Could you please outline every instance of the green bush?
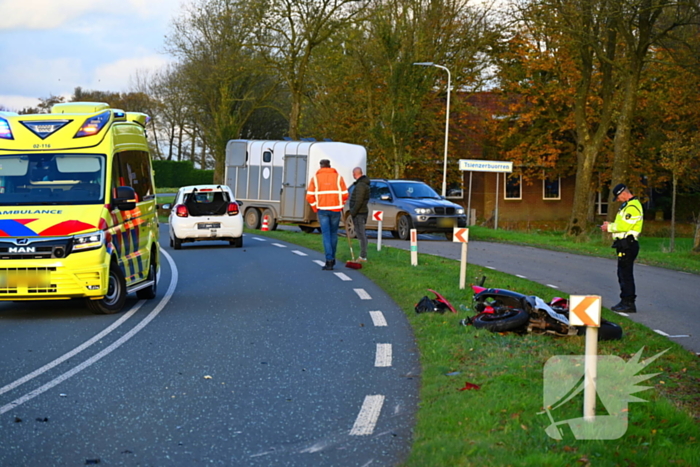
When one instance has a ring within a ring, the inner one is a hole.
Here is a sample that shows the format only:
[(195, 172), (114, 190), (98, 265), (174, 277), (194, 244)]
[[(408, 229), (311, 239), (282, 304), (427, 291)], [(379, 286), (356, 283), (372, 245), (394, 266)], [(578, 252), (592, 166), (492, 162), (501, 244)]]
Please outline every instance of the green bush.
[(156, 187), (177, 187), (189, 185), (208, 184), (213, 183), (214, 170), (206, 170), (196, 169), (191, 161), (181, 161), (153, 160), (153, 168), (155, 172), (155, 181)]

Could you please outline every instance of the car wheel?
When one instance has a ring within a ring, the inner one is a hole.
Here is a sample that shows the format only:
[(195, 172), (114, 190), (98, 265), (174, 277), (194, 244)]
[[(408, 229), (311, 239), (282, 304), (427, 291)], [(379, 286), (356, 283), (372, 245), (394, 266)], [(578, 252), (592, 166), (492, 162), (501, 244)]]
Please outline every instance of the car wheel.
[(344, 223), (344, 227), (346, 232), (346, 236), (350, 238), (356, 238), (356, 234), (353, 217), (348, 213), (345, 219)]
[(446, 231), (445, 234), (446, 239), (449, 241), (453, 241), (454, 233), (454, 231)]
[(268, 229), (271, 231), (277, 230), (277, 226), (278, 226), (276, 219), (272, 210), (270, 209), (265, 209), (262, 214), (262, 219), (266, 216), (268, 217)]
[(251, 229), (256, 230), (260, 228), (261, 224), (261, 218), (260, 211), (256, 208), (248, 208), (245, 212), (244, 220), (247, 228)]
[(152, 280), (153, 284), (147, 287), (136, 292), (138, 299), (152, 299), (156, 297), (157, 289), (157, 267), (156, 256), (157, 255), (153, 254), (150, 261), (149, 272), (147, 280)]
[(235, 248), (241, 248), (243, 245), (243, 236), (239, 237), (229, 241), (229, 244)]
[(173, 246), (175, 250), (180, 250), (182, 247), (182, 240), (176, 237), (174, 237), (173, 242)]
[(410, 231), (413, 227), (412, 221), (409, 215), (402, 215), (398, 220), (397, 224), (398, 226), (398, 235), (401, 240), (410, 240)]
[(126, 299), (126, 283), (123, 273), (115, 261), (110, 264), (108, 280), (108, 289), (107, 293), (102, 299), (96, 300), (86, 299), (87, 306), (93, 313), (100, 314), (111, 314), (119, 312), (122, 309)]

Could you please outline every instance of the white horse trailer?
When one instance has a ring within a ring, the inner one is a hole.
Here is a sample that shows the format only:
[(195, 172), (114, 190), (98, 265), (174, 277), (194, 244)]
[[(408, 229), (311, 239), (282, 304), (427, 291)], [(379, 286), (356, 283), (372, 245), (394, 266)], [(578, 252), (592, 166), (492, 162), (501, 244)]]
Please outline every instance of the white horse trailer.
[(306, 201), (306, 191), (311, 179), (319, 168), (321, 159), (329, 159), (332, 165), (344, 179), (348, 188), (353, 182), (352, 169), (359, 166), (366, 173), (366, 150), (363, 146), (339, 142), (278, 141), (246, 140), (230, 140), (227, 144), (226, 153), (225, 182), (233, 190), (236, 200), (241, 201), (246, 227), (253, 229), (259, 229), (265, 216), (267, 216), (269, 230), (274, 230), (279, 222), (298, 224), (303, 231), (310, 232), (319, 226), (316, 215)]

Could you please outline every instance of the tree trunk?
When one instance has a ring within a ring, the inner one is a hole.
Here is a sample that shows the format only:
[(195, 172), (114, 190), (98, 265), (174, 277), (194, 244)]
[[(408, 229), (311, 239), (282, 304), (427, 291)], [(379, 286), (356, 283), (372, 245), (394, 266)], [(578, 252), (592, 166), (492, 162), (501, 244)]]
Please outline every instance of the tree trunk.
[(289, 137), (295, 141), (299, 139), (299, 124), (301, 116), (301, 98), (302, 100), (301, 92), (295, 91), (293, 89), (291, 98), (292, 98), (290, 115), (289, 124)]
[(700, 214), (696, 219), (695, 232), (693, 245), (692, 252), (698, 254), (700, 254)]
[(574, 197), (571, 216), (568, 228), (568, 234), (574, 236), (578, 236), (585, 232), (588, 226), (589, 202), (589, 194), (592, 189), (592, 180), (593, 168), (598, 150), (593, 145), (587, 145), (579, 152), (578, 157)]
[[(610, 187), (614, 186), (619, 183), (630, 184), (630, 163), (631, 157), (630, 153), (632, 124), (636, 110), (637, 98), (640, 76), (640, 67), (635, 64), (634, 69), (629, 72), (627, 77), (624, 81), (624, 94), (619, 116), (616, 122), (616, 129), (614, 139), (614, 156), (612, 173)], [(609, 210), (607, 216), (607, 221), (613, 221), (615, 214), (613, 211)], [(610, 189), (608, 203), (612, 206), (614, 195)]]

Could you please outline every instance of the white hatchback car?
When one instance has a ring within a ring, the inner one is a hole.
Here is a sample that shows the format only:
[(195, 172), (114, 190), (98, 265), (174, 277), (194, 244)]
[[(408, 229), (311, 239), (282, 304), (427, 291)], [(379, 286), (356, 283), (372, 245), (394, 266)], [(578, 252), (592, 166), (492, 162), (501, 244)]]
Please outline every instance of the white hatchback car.
[(169, 217), (169, 228), (170, 246), (180, 250), (182, 243), (200, 241), (221, 240), (228, 241), (232, 246), (240, 248), (243, 243), (243, 217), (239, 208), (240, 203), (236, 201), (230, 188), (225, 185), (197, 185), (181, 187), (178, 191), (172, 205), (165, 204), (162, 209), (171, 209)]

